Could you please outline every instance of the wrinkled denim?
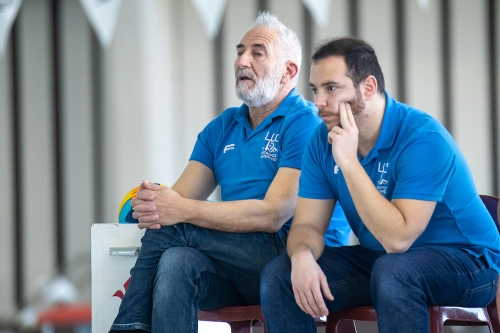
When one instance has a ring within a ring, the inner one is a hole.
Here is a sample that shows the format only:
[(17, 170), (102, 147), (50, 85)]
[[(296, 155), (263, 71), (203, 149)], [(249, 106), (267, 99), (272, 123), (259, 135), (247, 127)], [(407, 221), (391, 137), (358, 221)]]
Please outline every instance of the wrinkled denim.
[[(434, 246), (411, 249), (404, 253), (387, 254), (366, 249), (360, 246), (326, 248), (318, 263), (327, 277), (329, 287), (335, 299), (331, 301), (324, 299), (330, 313), (349, 308), (366, 305), (373, 305), (377, 313), (379, 333), (413, 332), (421, 333), (430, 331), (428, 306), (441, 305), (468, 307), (483, 307), (489, 305), (494, 299), (496, 294), (498, 273), (489, 267), (482, 258), (475, 258), (466, 252), (456, 248)], [(303, 333), (316, 332), (316, 326), (312, 317), (304, 313), (296, 304), (291, 284), (291, 264), (288, 256), (283, 255), (270, 262), (261, 274), (261, 301), (267, 328), (269, 333), (299, 332)]]
[(231, 233), (202, 228), (186, 223), (182, 223), (156, 230), (146, 230), (136, 264), (132, 270), (130, 284), (121, 304), (118, 315), (111, 328), (112, 332), (142, 330), (155, 332), (197, 333), (197, 314), (199, 309), (208, 310), (228, 306), (254, 304), (259, 304), (259, 276), (262, 270), (271, 259), (285, 253), (285, 247), (288, 230), (283, 228), (277, 233), (254, 232), (250, 233)]

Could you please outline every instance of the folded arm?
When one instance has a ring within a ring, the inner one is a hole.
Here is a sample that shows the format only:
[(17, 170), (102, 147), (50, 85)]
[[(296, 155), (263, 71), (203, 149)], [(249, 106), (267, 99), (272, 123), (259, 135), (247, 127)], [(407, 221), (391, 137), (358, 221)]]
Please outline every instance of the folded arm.
[(380, 194), (358, 159), (358, 130), (349, 104), (345, 103), (340, 107), (340, 118), (342, 127), (334, 127), (328, 134), (329, 141), (332, 145), (332, 152), (336, 162), (339, 166), (343, 175), (359, 216), (365, 225), (388, 253), (395, 252), (405, 252), (422, 233), (427, 226), (436, 206), (436, 201), (430, 201), (403, 199), (394, 199), (390, 201)]
[(154, 227), (154, 225), (170, 225), (182, 222), (186, 222), (206, 228), (232, 232), (251, 232), (256, 231), (277, 232), (287, 220), (291, 218), (297, 198), (298, 181), (300, 174), (300, 170), (291, 168), (280, 168), (269, 188), (263, 200), (245, 200), (226, 202), (209, 202), (205, 200), (216, 187), (216, 181), (211, 169), (199, 162), (191, 161), (180, 178), (172, 188), (164, 187), (153, 190), (140, 191), (133, 205), (140, 222), (139, 227), (146, 228)]
[(375, 187), (363, 168), (359, 163), (349, 168), (342, 169), (343, 174), (360, 218), (373, 235), (382, 245), (387, 253), (397, 252), (405, 252), (423, 232), (427, 226), (434, 211), (436, 205), (436, 201), (429, 201), (405, 199), (393, 199), (391, 202), (381, 195)]

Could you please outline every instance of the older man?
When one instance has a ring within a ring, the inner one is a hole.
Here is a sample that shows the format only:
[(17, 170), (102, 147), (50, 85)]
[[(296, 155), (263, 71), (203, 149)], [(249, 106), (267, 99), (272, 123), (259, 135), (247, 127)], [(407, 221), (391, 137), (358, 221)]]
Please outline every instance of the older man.
[[(296, 34), (281, 23), (274, 15), (264, 12), (257, 19), (238, 45), (235, 64), (236, 92), (239, 98), (245, 102), (241, 107), (228, 109), (210, 123), (199, 135), (188, 165), (178, 181), (170, 188), (157, 186), (146, 181), (132, 203), (141, 228), (147, 228), (137, 262), (131, 273), (131, 281), (111, 331), (197, 332), (197, 309), (207, 310), (227, 306), (259, 303), (259, 275), (264, 266), (273, 258), (285, 252), (285, 244), (297, 197), (297, 191), (303, 152), (310, 135), (319, 123), (315, 107), (295, 91), (301, 60), (301, 46)], [(344, 219), (338, 219), (339, 225), (334, 242), (338, 245), (347, 242), (349, 228)], [(222, 202), (207, 202), (207, 198), (218, 184), (221, 188)]]
[[(373, 305), (377, 313), (379, 333), (408, 332), (422, 333), (430, 330), (428, 306), (441, 305), (480, 307), (489, 305), (495, 297), (500, 261), (500, 241), (497, 228), (477, 192), (467, 162), (451, 136), (439, 122), (427, 114), (393, 99), (385, 92), (383, 75), (373, 48), (361, 39), (339, 38), (322, 43), (313, 55), (310, 82), (323, 124), (314, 132), (304, 154), (297, 207), (288, 243), (288, 255), (274, 259), (262, 272), (262, 306), (269, 333), (292, 332), (315, 332), (314, 317), (361, 305)], [(348, 221), (360, 242), (360, 246), (323, 247), (323, 235), (336, 201), (341, 203)]]

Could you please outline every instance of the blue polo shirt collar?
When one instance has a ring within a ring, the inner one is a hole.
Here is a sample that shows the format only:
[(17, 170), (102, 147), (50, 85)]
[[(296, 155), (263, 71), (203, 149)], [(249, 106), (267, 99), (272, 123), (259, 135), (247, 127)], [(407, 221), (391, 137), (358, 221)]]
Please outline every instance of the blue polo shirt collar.
[(379, 137), (376, 142), (375, 145), (368, 154), (363, 160), (363, 164), (369, 163), (373, 159), (377, 158), (380, 150), (387, 149), (393, 146), (398, 128), (398, 113), (397, 102), (389, 96), (390, 95), (385, 91), (385, 96), (386, 104), (384, 112), (384, 115), (380, 132)]
[(235, 120), (242, 124), (244, 126), (248, 133), (253, 132), (257, 133), (263, 128), (272, 123), (273, 119), (277, 117), (285, 117), (289, 110), (294, 104), (298, 95), (295, 87), (290, 92), (281, 103), (275, 111), (274, 111), (268, 116), (267, 116), (253, 131), (249, 123), (249, 108), (246, 104), (242, 104), (236, 112), (235, 116)]

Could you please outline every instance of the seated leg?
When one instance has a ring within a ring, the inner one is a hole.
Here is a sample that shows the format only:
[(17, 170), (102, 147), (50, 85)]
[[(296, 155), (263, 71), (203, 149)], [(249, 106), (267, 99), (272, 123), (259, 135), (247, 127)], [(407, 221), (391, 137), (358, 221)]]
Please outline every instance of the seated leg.
[(263, 313), (265, 319), (268, 332), (302, 332), (300, 333), (316, 332), (316, 325), (313, 318), (309, 315), (303, 312), (296, 304), (291, 282), (291, 263), (288, 255), (282, 255), (271, 261), (264, 269), (261, 275), (261, 282), (260, 295)]
[(174, 247), (164, 252), (158, 266), (154, 283), (152, 319), (152, 326), (153, 332), (174, 332), (179, 333), (186, 332), (197, 332), (198, 318), (198, 310), (209, 310), (227, 306), (244, 305), (245, 301), (222, 269), (205, 254), (195, 249), (186, 247)]
[[(372, 264), (382, 253), (365, 249), (359, 246), (348, 246), (344, 247), (326, 248), (317, 263), (326, 275), (329, 287), (335, 299), (331, 301), (324, 299), (329, 311), (334, 312), (344, 309), (362, 305), (371, 305), (369, 286), (369, 280)], [(288, 256), (284, 255), (275, 259), (268, 264), (261, 275), (261, 293), (262, 307), (267, 328), (270, 333), (277, 332), (316, 332), (316, 326), (312, 317), (302, 311), (296, 303), (291, 282), (291, 264)]]
[(498, 274), (493, 270), (485, 267), (483, 260), (479, 258), (474, 258), (466, 252), (459, 249), (434, 246), (411, 249), (404, 253), (396, 253), (383, 255), (374, 263), (371, 282), (371, 292), (374, 305), (378, 318), (379, 333), (394, 332), (429, 332), (430, 327), (428, 306), (439, 305), (478, 307), (486, 306), (494, 299)]

